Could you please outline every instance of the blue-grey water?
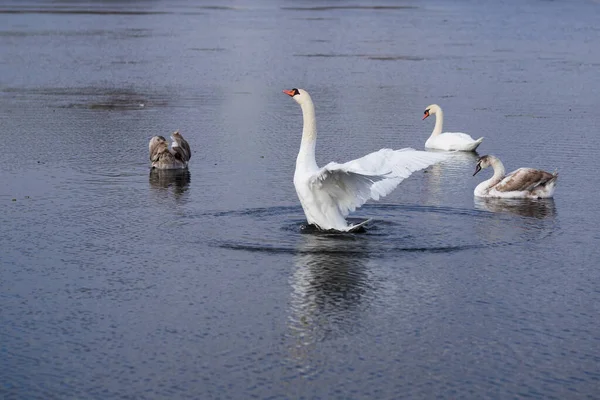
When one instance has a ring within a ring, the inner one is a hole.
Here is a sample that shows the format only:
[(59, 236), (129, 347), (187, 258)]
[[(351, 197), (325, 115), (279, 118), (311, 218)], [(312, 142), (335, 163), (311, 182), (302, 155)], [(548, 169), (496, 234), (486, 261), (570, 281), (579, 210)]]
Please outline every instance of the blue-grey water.
[[(0, 166), (0, 397), (4, 399), (347, 398), (524, 398), (565, 399), (600, 398), (600, 218), (598, 158), (600, 143), (600, 2), (591, 0), (323, 1), (15, 1), (0, 1), (0, 136), (3, 148)], [(525, 166), (560, 172), (555, 199), (543, 201), (474, 201), (473, 188), (492, 173), (487, 170), (472, 178), (477, 154), (463, 154), (413, 175), (381, 202), (370, 202), (351, 217), (373, 219), (366, 234), (344, 235), (301, 233), (305, 219), (291, 182), (302, 129), (301, 108), (280, 90), (304, 87), (315, 100), (319, 131), (317, 162), (346, 161), (383, 147), (422, 149), (435, 121), (420, 119), (427, 104), (439, 103), (445, 111), (445, 129), (485, 137), (478, 154), (496, 154), (510, 170)], [(194, 150), (188, 173), (150, 173), (147, 144), (152, 135), (167, 135), (178, 128)]]

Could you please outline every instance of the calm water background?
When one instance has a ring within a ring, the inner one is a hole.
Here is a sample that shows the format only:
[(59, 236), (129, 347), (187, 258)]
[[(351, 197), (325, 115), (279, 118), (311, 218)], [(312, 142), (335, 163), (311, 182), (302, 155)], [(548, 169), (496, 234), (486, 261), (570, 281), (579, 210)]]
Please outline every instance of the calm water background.
[[(152, 1), (0, 2), (0, 135), (4, 146), (0, 167), (0, 398), (95, 398), (600, 398), (600, 206), (596, 196), (600, 117), (600, 3), (593, 1), (323, 1), (190, 2)], [(302, 128), (301, 109), (280, 91), (294, 87), (309, 89), (315, 102), (319, 127), (318, 162), (347, 161), (383, 147), (422, 147), (435, 121), (420, 121), (425, 106), (436, 102), (445, 109), (445, 129), (486, 137), (478, 153), (499, 155), (509, 171), (527, 165), (561, 173), (555, 199), (541, 202), (474, 201), (472, 191), (490, 172), (473, 177), (476, 155), (465, 154), (412, 176), (382, 202), (365, 205), (353, 217), (375, 219), (367, 234), (342, 236), (300, 233), (304, 217), (291, 182)], [(148, 138), (180, 129), (194, 150), (188, 175), (150, 174), (147, 156)]]

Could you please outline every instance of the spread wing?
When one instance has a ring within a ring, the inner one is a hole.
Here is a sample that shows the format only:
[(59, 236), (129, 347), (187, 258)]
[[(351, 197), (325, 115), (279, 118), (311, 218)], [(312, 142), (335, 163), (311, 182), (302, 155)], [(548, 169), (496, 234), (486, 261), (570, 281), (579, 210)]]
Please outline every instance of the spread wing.
[(398, 186), (398, 184), (415, 172), (447, 158), (445, 154), (420, 151), (408, 148), (399, 150), (383, 149), (360, 158), (343, 164), (329, 163), (314, 174), (308, 181), (311, 188), (327, 195), (334, 201), (321, 203), (335, 205), (345, 217), (352, 211), (361, 206), (370, 199), (376, 200), (387, 195)]
[(529, 168), (519, 168), (508, 175), (499, 183), (493, 188), (496, 190), (501, 192), (522, 191), (530, 191), (541, 185), (545, 185), (549, 181), (554, 178), (554, 175), (545, 171)]

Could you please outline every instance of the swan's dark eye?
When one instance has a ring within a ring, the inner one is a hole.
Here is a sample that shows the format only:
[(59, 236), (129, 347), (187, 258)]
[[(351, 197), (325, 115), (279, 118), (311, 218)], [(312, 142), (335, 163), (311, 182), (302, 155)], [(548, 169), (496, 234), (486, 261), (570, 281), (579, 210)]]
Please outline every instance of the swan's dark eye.
[(425, 110), (424, 113), (424, 114), (428, 114), (429, 112), (429, 110)]
[(293, 88), (292, 90), (293, 94), (293, 96), (300, 94), (297, 88)]

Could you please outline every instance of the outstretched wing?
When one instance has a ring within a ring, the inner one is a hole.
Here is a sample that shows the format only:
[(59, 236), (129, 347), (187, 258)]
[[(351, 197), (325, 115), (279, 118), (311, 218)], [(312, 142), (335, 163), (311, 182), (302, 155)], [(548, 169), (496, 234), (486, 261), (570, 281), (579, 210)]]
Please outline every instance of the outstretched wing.
[(493, 188), (500, 192), (525, 191), (530, 191), (541, 185), (544, 185), (556, 176), (545, 171), (529, 168), (519, 168), (508, 175), (497, 185)]
[(408, 148), (399, 150), (383, 149), (360, 158), (343, 164), (329, 163), (318, 171), (308, 180), (312, 189), (317, 189), (330, 197), (334, 201), (323, 204), (335, 204), (342, 215), (346, 216), (352, 211), (361, 206), (370, 199), (376, 200), (387, 195), (398, 186), (398, 184), (415, 172), (447, 158), (445, 154), (420, 151)]

